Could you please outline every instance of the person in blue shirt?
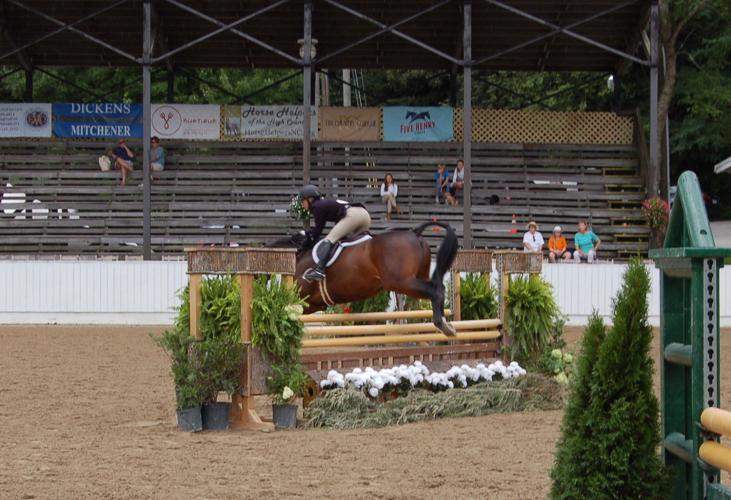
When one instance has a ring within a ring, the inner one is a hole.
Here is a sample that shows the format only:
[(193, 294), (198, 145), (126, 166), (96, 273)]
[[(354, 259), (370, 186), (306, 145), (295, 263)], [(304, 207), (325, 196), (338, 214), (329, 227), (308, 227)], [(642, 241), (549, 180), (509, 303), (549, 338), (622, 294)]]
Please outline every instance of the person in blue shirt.
[(110, 155), (114, 161), (115, 165), (121, 172), (121, 185), (125, 185), (127, 177), (133, 170), (133, 163), (134, 153), (128, 146), (125, 139), (123, 138), (118, 140), (118, 146), (111, 150)]
[(449, 173), (444, 164), (439, 164), (437, 171), (434, 175), (435, 184), (436, 190), (436, 199), (435, 197), (436, 204), (440, 204), (444, 202), (444, 195), (447, 191), (449, 187)]
[(589, 264), (596, 260), (596, 253), (601, 243), (601, 241), (593, 231), (588, 228), (587, 220), (581, 220), (578, 224), (578, 231), (574, 237), (575, 250), (574, 251), (574, 259), (576, 263), (580, 263), (582, 260), (586, 260)]

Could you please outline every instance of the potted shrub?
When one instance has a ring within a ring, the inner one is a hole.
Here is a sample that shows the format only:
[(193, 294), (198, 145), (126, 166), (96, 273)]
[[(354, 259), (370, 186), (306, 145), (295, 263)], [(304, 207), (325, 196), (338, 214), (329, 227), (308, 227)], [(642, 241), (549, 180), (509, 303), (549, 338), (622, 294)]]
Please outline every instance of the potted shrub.
[(229, 425), (230, 402), (217, 402), (218, 395), (222, 390), (232, 396), (240, 387), (244, 347), (241, 342), (220, 335), (210, 337), (197, 344), (195, 351), (196, 362), (205, 396), (202, 408), (202, 421), (204, 430), (227, 430)]
[(189, 354), (195, 345), (195, 340), (184, 331), (175, 329), (166, 331), (161, 337), (155, 340), (171, 358), (171, 372), (175, 386), (176, 408), (178, 426), (182, 431), (196, 432), (202, 430), (202, 421), (201, 406), (206, 398), (206, 388), (201, 378), (201, 373), (196, 367), (195, 363), (191, 363)]
[(296, 428), (298, 406), (296, 403), (296, 399), (303, 396), (307, 380), (307, 375), (300, 364), (293, 365), (272, 365), (272, 375), (266, 379), (272, 399), (272, 408), (273, 422), (276, 428), (281, 429), (292, 428)]

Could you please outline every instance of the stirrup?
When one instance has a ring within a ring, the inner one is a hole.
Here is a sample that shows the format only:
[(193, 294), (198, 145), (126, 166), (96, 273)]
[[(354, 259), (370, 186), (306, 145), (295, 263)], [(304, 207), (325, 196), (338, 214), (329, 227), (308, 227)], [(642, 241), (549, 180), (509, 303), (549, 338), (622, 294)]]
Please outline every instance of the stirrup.
[(309, 270), (302, 276), (306, 279), (309, 280), (320, 281), (324, 280), (326, 276), (324, 272), (317, 268), (314, 268)]

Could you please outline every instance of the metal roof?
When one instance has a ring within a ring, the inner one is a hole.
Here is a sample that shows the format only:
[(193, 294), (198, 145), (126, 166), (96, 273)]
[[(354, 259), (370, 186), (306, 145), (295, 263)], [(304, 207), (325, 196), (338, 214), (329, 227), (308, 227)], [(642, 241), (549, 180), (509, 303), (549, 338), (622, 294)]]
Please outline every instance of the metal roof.
[[(618, 51), (633, 55), (649, 12), (650, 0), (625, 1), (599, 0), (473, 0), (472, 5), (472, 55), (475, 62), (488, 57), (493, 59), (475, 65), (475, 69), (613, 71), (623, 58)], [(314, 65), (331, 68), (449, 69), (455, 62), (412, 42), (410, 37), (461, 62), (463, 0), (314, 0), (312, 37), (318, 40)], [(142, 55), (143, 33), (143, 1), (135, 0), (3, 0), (0, 13), (4, 34), (0, 39), (0, 65), (19, 64), (19, 53), (31, 66), (108, 66), (133, 65)], [(268, 45), (298, 60), (299, 39), (303, 38), (304, 0), (209, 1), (205, 0), (154, 0), (153, 5), (153, 58), (220, 28), (213, 22), (231, 23), (269, 6), (269, 10), (236, 26), (246, 37), (226, 31), (174, 54), (171, 61), (175, 66), (262, 68), (295, 67), (297, 63), (273, 52), (261, 45)], [(395, 27), (400, 33), (386, 32), (317, 64), (319, 59), (411, 16), (416, 18)], [(65, 29), (37, 43), (33, 42), (68, 23), (78, 32)], [(93, 38), (131, 55), (132, 59), (99, 44)], [(205, 20), (192, 12), (197, 10), (213, 19)], [(107, 12), (83, 20), (104, 7)], [(572, 34), (557, 33), (558, 29), (569, 29)], [(515, 50), (507, 51), (528, 41), (532, 42)], [(23, 51), (9, 55), (14, 50), (27, 45)]]

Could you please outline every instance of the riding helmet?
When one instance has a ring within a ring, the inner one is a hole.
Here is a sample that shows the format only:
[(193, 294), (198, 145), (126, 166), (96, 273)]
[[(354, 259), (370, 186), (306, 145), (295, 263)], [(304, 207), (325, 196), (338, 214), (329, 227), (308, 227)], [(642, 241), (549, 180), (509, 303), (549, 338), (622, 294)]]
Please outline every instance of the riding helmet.
[(299, 194), (301, 198), (314, 198), (318, 199), (322, 197), (317, 186), (309, 184), (303, 187)]

